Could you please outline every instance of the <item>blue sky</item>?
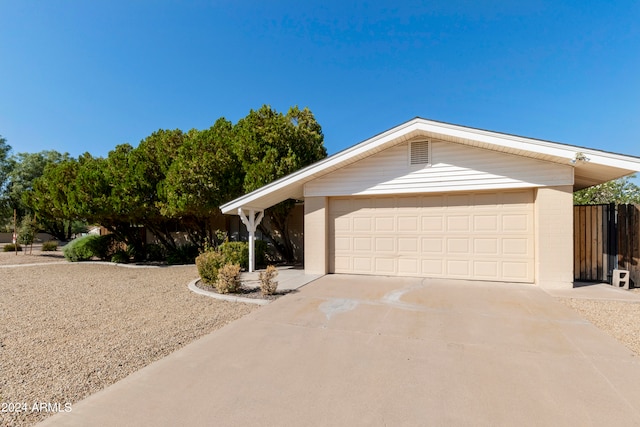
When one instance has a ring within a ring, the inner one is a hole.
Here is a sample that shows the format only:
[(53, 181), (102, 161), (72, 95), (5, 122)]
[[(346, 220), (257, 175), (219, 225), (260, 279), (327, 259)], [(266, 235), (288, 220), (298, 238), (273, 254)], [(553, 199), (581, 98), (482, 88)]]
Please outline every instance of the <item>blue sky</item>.
[(417, 116), (479, 128), (640, 156), (640, 2), (634, 1), (392, 1), (349, 2), (345, 1), (128, 1), (0, 0), (0, 133), (17, 152), (34, 152), (51, 149), (77, 156), (84, 152), (103, 157), (118, 144), (127, 142), (134, 145), (157, 129), (205, 129), (222, 116), (234, 122), (265, 103), (283, 112), (291, 105), (308, 106), (324, 129), (326, 147), (331, 154)]

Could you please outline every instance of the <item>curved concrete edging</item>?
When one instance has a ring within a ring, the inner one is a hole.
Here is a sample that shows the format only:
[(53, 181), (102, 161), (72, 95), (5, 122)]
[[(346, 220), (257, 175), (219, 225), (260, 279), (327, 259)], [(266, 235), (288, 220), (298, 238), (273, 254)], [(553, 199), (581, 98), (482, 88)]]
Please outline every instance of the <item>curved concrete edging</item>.
[(259, 305), (265, 305), (270, 303), (270, 300), (247, 298), (220, 294), (213, 292), (206, 291), (197, 287), (196, 284), (200, 279), (195, 279), (188, 284), (188, 288), (193, 292), (197, 294), (202, 295), (221, 300), (233, 302), (238, 302), (254, 304)]

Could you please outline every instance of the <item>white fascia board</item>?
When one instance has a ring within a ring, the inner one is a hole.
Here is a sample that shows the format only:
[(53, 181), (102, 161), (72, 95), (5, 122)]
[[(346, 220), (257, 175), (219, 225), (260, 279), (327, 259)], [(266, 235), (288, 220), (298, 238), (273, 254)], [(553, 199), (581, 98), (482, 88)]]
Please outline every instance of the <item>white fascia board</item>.
[(421, 130), (428, 132), (438, 133), (460, 138), (473, 140), (493, 145), (548, 155), (566, 159), (568, 162), (574, 159), (577, 153), (585, 154), (591, 162), (613, 167), (640, 171), (640, 158), (613, 153), (582, 147), (541, 140), (534, 139), (464, 127), (422, 119), (418, 119), (421, 123)]
[[(252, 192), (225, 204), (220, 207), (222, 213), (229, 214), (237, 214), (237, 208), (249, 208), (254, 202), (254, 208), (260, 205), (258, 200), (268, 194), (281, 190), (286, 191), (286, 188), (291, 186), (302, 185), (308, 181), (322, 175), (327, 171), (344, 166), (360, 156), (367, 156), (373, 151), (393, 142), (398, 138), (397, 133), (405, 127), (411, 128), (412, 122), (409, 122), (397, 127), (319, 161), (300, 170), (264, 186)], [(409, 133), (412, 129), (409, 130), (402, 133)]]
[(287, 187), (297, 187), (332, 170), (345, 166), (357, 160), (410, 138), (412, 133), (425, 133), (445, 135), (457, 138), (476, 141), (499, 147), (514, 149), (552, 156), (566, 160), (566, 164), (570, 164), (578, 152), (588, 157), (590, 163), (635, 171), (640, 171), (640, 158), (605, 152), (587, 148), (477, 129), (419, 118), (415, 118), (411, 120), (319, 161), (221, 206), (222, 212), (226, 214), (237, 214), (237, 208), (266, 209), (259, 200), (272, 193), (282, 191), (282, 200), (287, 200), (287, 194), (294, 194), (294, 190), (288, 190)]

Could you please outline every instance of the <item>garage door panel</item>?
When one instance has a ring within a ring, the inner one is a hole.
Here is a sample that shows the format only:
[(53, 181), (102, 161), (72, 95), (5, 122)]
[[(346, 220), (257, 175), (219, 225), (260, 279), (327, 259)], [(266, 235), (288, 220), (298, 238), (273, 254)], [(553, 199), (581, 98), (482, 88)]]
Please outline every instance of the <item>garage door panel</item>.
[(444, 275), (444, 259), (435, 259), (423, 258), (421, 261), (421, 267), (422, 275), (426, 276), (441, 277)]
[(447, 217), (447, 222), (446, 220), (447, 227), (446, 231), (452, 233), (450, 232), (459, 233), (459, 232), (468, 233), (470, 230), (470, 217), (467, 215), (462, 215), (456, 214), (458, 215), (452, 215)]
[(469, 238), (447, 238), (447, 254), (455, 255), (464, 254), (470, 254), (470, 249)]
[(400, 275), (460, 278), (507, 281), (533, 282), (534, 252), (533, 191), (474, 193), (408, 197), (338, 198), (330, 200), (330, 271), (342, 273)]
[(418, 255), (419, 249), (418, 251), (419, 246), (417, 237), (397, 237), (398, 247), (398, 253), (409, 253)]
[(421, 231), (423, 232), (444, 232), (444, 219), (443, 215), (434, 216), (432, 215), (426, 215), (421, 217), (421, 223), (422, 224)]
[(395, 218), (392, 216), (385, 216), (381, 217), (375, 217), (375, 228), (377, 232), (392, 232), (396, 231), (395, 226)]
[(396, 251), (395, 246), (397, 239), (391, 236), (387, 237), (375, 237), (375, 246), (376, 252), (392, 252), (392, 253)]
[(375, 270), (377, 274), (395, 275), (396, 271), (395, 267), (397, 260), (393, 258), (375, 257)]
[(444, 237), (422, 237), (421, 242), (422, 252), (426, 253), (437, 254), (444, 254)]
[(373, 248), (372, 241), (373, 237), (354, 237), (353, 240), (353, 247), (354, 251), (359, 252), (372, 252)]
[(368, 217), (354, 217), (353, 220), (353, 231), (356, 232), (371, 232), (373, 231), (372, 224), (372, 218)]

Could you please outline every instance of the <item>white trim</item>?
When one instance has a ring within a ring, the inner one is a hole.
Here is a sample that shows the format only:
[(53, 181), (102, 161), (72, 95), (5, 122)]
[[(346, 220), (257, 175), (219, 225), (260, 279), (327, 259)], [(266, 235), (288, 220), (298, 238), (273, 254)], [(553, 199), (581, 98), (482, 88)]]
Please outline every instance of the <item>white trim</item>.
[(236, 214), (238, 208), (261, 210), (292, 197), (292, 194), (302, 194), (302, 186), (307, 182), (392, 146), (416, 137), (454, 140), (459, 143), (473, 145), (472, 142), (497, 151), (506, 151), (522, 155), (529, 154), (534, 157), (546, 156), (544, 160), (569, 165), (579, 151), (590, 158), (589, 166), (599, 165), (612, 168), (612, 175), (624, 176), (640, 170), (640, 158), (558, 143), (528, 138), (471, 128), (419, 118), (415, 118), (391, 129), (277, 180), (225, 204), (220, 207), (224, 214)]

